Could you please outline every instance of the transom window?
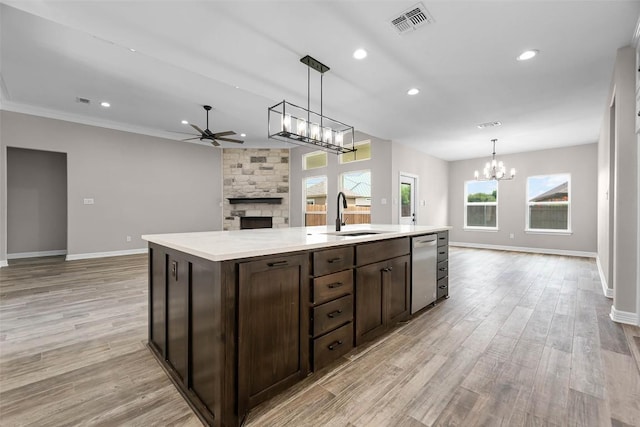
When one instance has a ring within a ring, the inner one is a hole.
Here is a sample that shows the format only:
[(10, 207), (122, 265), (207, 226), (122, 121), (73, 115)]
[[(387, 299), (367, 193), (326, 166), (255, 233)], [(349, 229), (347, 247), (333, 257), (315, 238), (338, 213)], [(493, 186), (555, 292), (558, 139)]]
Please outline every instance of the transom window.
[(550, 175), (533, 176), (527, 178), (527, 196), (526, 231), (554, 232), (570, 232), (570, 174), (554, 174)]
[(498, 181), (467, 181), (465, 184), (465, 209), (464, 213), (465, 219), (465, 228), (490, 229), (497, 230), (497, 223)]
[(364, 141), (356, 142), (355, 144), (356, 152), (350, 152), (339, 155), (339, 159), (341, 164), (357, 161), (363, 160), (367, 160), (371, 158), (371, 140), (366, 140)]
[(303, 170), (307, 170), (325, 167), (327, 166), (327, 152), (321, 151), (314, 151), (316, 152), (307, 153), (302, 155), (303, 163)]

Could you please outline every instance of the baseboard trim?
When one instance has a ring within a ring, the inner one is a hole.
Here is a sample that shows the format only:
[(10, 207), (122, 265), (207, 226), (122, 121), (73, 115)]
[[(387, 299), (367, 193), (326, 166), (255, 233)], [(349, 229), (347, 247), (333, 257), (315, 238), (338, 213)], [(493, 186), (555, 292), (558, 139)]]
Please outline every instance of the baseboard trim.
[(0, 268), (4, 267), (8, 267), (8, 263), (7, 260), (0, 260)]
[(147, 253), (148, 249), (146, 248), (142, 248), (138, 249), (135, 249), (118, 251), (100, 252), (77, 254), (71, 254), (66, 256), (66, 261), (71, 261), (78, 260), (99, 258), (108, 257), (122, 256), (139, 254), (143, 254)]
[(604, 296), (608, 298), (613, 298), (613, 289), (609, 288), (607, 282), (605, 274), (601, 265), (600, 259), (598, 255), (596, 258), (596, 262), (602, 286)]
[(632, 325), (640, 325), (640, 322), (638, 314), (631, 312), (627, 312), (618, 310), (612, 305), (610, 314), (610, 318), (615, 322), (627, 324)]
[(484, 244), (460, 242), (454, 242), (450, 241), (448, 245), (453, 246), (484, 249), (510, 251), (557, 255), (593, 258), (597, 258), (597, 253), (593, 252), (554, 249), (538, 248), (522, 247)]
[(67, 250), (53, 250), (49, 251), (41, 251), (18, 253), (7, 253), (7, 260), (16, 259), (32, 258), (54, 256), (67, 255)]

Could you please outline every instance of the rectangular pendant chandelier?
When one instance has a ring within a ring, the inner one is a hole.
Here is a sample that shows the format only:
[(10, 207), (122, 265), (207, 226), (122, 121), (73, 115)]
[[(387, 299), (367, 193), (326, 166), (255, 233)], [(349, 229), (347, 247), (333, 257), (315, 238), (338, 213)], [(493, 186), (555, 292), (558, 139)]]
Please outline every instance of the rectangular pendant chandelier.
[[(324, 115), (322, 109), (322, 78), (324, 73), (330, 69), (326, 66), (308, 55), (299, 60), (308, 66), (308, 99), (307, 108), (290, 103), (285, 100), (273, 106), (268, 108), (268, 138), (304, 146), (312, 146), (325, 151), (340, 154), (356, 151), (355, 146), (355, 133), (353, 127)], [(321, 83), (321, 90), (320, 114), (310, 110), (310, 72), (312, 68), (320, 73)]]

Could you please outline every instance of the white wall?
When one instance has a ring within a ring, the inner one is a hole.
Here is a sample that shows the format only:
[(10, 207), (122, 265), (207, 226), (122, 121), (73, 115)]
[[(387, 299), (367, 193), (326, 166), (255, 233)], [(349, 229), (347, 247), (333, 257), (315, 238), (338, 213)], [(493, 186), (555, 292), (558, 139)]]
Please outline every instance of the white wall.
[[(418, 202), (416, 216), (418, 225), (449, 225), (448, 216), (449, 162), (431, 156), (398, 143), (392, 143), (392, 172), (391, 176), (392, 188), (392, 204), (391, 209), (392, 223), (398, 223), (399, 213), (399, 179), (401, 173), (407, 173), (418, 177), (416, 198)], [(423, 200), (427, 206), (420, 205)]]
[[(598, 226), (598, 257), (608, 282), (608, 287), (613, 289), (612, 319), (626, 323), (640, 323), (640, 309), (638, 299), (640, 288), (637, 265), (639, 248), (638, 236), (638, 139), (635, 132), (636, 108), (635, 90), (636, 82), (636, 50), (629, 46), (618, 50), (611, 84), (610, 95), (606, 102), (601, 135), (599, 143), (599, 177), (598, 210), (600, 217), (604, 219)], [(613, 198), (613, 206), (609, 202), (607, 190)]]
[[(500, 155), (498, 150), (497, 159), (505, 162), (507, 168), (516, 168), (518, 176), (512, 181), (503, 181), (498, 183), (498, 231), (482, 231), (464, 230), (464, 189), (465, 181), (472, 180), (474, 171), (482, 168), (489, 157), (451, 162), (449, 166), (449, 222), (454, 227), (450, 234), (450, 242), (556, 250), (596, 253), (597, 205), (597, 143), (585, 145), (507, 155)], [(526, 184), (528, 176), (552, 174), (571, 173), (571, 223), (572, 235), (555, 234), (535, 234), (525, 232), (526, 220)], [(514, 233), (514, 239), (510, 238), (510, 233)]]
[[(147, 244), (140, 239), (141, 234), (214, 230), (220, 230), (222, 222), (220, 204), (222, 200), (221, 151), (215, 148), (102, 128), (4, 111), (0, 111), (0, 162), (2, 169), (0, 176), (0, 224), (2, 233), (0, 237), (0, 260), (6, 260), (6, 147), (18, 147), (67, 153), (68, 189), (68, 256), (82, 256), (93, 253), (113, 252), (143, 249)], [(94, 198), (95, 205), (83, 205), (83, 198)], [(126, 236), (131, 236), (131, 242), (126, 242)]]
[[(290, 164), (290, 198), (291, 202), (290, 213), (290, 222), (293, 227), (302, 226), (304, 222), (303, 210), (304, 208), (302, 196), (303, 179), (307, 177), (326, 175), (327, 179), (328, 198), (327, 203), (327, 220), (330, 225), (334, 224), (337, 215), (336, 208), (336, 199), (339, 188), (339, 180), (340, 174), (350, 171), (371, 170), (371, 222), (377, 224), (391, 223), (392, 218), (390, 206), (392, 194), (391, 165), (392, 151), (391, 141), (380, 139), (357, 131), (355, 141), (371, 140), (371, 159), (341, 164), (337, 154), (328, 153), (328, 167), (309, 170), (302, 170), (302, 154), (317, 151), (314, 146), (309, 148), (297, 146), (291, 149)], [(387, 204), (382, 204), (384, 198)]]
[(14, 258), (29, 256), (41, 256), (53, 253), (58, 254), (66, 253), (67, 237), (67, 182), (66, 157), (65, 153), (7, 147), (7, 255)]

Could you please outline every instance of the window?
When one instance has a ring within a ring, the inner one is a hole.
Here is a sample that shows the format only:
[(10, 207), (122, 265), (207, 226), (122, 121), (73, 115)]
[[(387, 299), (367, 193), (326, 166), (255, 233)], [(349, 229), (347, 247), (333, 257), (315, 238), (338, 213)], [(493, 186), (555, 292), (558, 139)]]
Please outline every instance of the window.
[(527, 178), (527, 231), (559, 232), (558, 231), (570, 232), (570, 174), (556, 174), (552, 175), (534, 176)]
[(315, 177), (308, 177), (303, 180), (304, 197), (305, 203), (304, 209), (305, 217), (305, 226), (327, 225), (327, 213), (326, 209), (327, 193), (327, 176), (317, 176)]
[(309, 153), (302, 155), (303, 161), (303, 170), (315, 169), (327, 166), (327, 152), (321, 151), (317, 151)]
[(465, 184), (465, 228), (497, 229), (497, 211), (498, 185), (498, 181), (467, 181)]
[(370, 170), (344, 172), (340, 178), (340, 186), (346, 197), (347, 203), (347, 208), (343, 213), (343, 221), (347, 224), (371, 224), (371, 174)]
[(371, 144), (370, 140), (355, 142), (355, 147), (358, 151), (345, 153), (339, 156), (341, 164), (357, 161), (363, 160), (367, 160), (371, 158)]

